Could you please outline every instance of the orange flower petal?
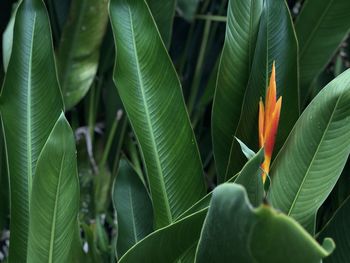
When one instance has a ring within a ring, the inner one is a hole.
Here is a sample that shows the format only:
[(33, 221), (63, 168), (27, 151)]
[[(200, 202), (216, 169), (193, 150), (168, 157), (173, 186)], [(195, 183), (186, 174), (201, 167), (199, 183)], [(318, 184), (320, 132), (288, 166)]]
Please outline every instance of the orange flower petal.
[(259, 127), (259, 147), (262, 148), (264, 144), (264, 121), (265, 117), (264, 110), (264, 105), (261, 98), (260, 97), (259, 106), (259, 119), (258, 123)]

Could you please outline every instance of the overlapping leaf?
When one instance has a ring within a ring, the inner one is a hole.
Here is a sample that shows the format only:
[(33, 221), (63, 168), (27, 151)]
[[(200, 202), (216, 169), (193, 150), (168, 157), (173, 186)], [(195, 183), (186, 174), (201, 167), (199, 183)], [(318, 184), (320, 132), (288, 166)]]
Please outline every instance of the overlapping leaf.
[(169, 48), (171, 40), (173, 21), (175, 13), (175, 9), (176, 1), (174, 0), (165, 0), (161, 1), (157, 0), (148, 0), (146, 1), (151, 11), (158, 28), (163, 41), (165, 45), (165, 46)]
[(33, 182), (30, 209), (30, 218), (27, 262), (39, 263), (43, 262), (73, 262), (73, 245), (78, 228), (79, 194), (79, 187), (75, 143), (73, 132), (63, 114), (62, 114), (57, 121), (42, 150), (38, 159)]
[(341, 42), (346, 36), (350, 28), (349, 11), (350, 13), (350, 1), (346, 0), (333, 0), (327, 1), (309, 0), (306, 1), (300, 14), (297, 19), (295, 26), (300, 48), (300, 90), (301, 102), (305, 103), (308, 95), (309, 95), (312, 82), (331, 59)]
[(306, 109), (297, 122), (281, 151), (273, 164), (271, 172), (272, 184), (269, 198), (274, 206), (294, 218), (310, 232), (313, 232), (314, 216), (320, 206), (332, 190), (342, 171), (350, 152), (350, 71), (348, 70), (342, 74), (326, 86), (315, 98)]
[(263, 263), (267, 262), (306, 263), (319, 263), (321, 259), (329, 255), (334, 248), (333, 240), (325, 239), (323, 248), (303, 229), (292, 219), (281, 213), (276, 212), (270, 207), (263, 205), (255, 209), (252, 208), (249, 202), (244, 188), (235, 184), (223, 184), (214, 190), (208, 213), (204, 223), (201, 235), (197, 249), (196, 262), (256, 262)]
[[(279, 127), (274, 151), (277, 152), (283, 144), (299, 115), (298, 90), (297, 58), (298, 48), (294, 30), (288, 7), (284, 0), (268, 0), (264, 2), (264, 7), (261, 19), (250, 79), (246, 90), (239, 121), (235, 136), (242, 140), (253, 150), (258, 149), (258, 105), (260, 97), (264, 98), (269, 79), (273, 61), (275, 61), (276, 67), (277, 97), (282, 96), (283, 100)], [(228, 172), (233, 173), (239, 171), (245, 162), (245, 157), (241, 154), (240, 147), (234, 139), (232, 142), (226, 177)]]
[(11, 200), (11, 213), (10, 262), (26, 262), (30, 195), (33, 175), (35, 169), (38, 156), (62, 110), (62, 99), (57, 80), (48, 15), (42, 0), (24, 0), (18, 8), (14, 28), (14, 38), (12, 52), (0, 100), (0, 107), (7, 150), (10, 176)]
[(336, 245), (336, 250), (329, 256), (331, 257), (326, 258), (324, 262), (329, 263), (340, 263), (345, 262), (349, 259), (350, 255), (350, 249), (349, 251), (350, 243), (350, 227), (349, 223), (350, 219), (350, 198), (347, 198), (344, 202), (342, 206), (337, 210), (335, 214), (327, 224), (320, 234), (319, 239), (321, 239), (327, 236), (331, 237), (335, 241)]
[(122, 159), (120, 162), (119, 171), (113, 186), (113, 202), (117, 217), (118, 230), (117, 251), (118, 258), (122, 256), (127, 250), (153, 231), (153, 225), (152, 202), (145, 186), (131, 166), (126, 160)]
[(148, 176), (154, 209), (155, 223), (157, 228), (167, 225), (203, 196), (205, 191), (202, 168), (196, 142), (185, 107), (178, 78), (149, 11), (145, 2), (137, 0), (112, 0), (110, 4), (110, 16), (115, 38), (116, 48), (118, 53), (115, 66), (114, 79), (125, 108), (141, 148)]
[(99, 50), (106, 28), (108, 20), (107, 6), (108, 0), (72, 0), (69, 17), (65, 25), (63, 30), (60, 44), (58, 49), (57, 62), (59, 78), (64, 100), (65, 108), (69, 109), (79, 102), (85, 95), (89, 89), (95, 77), (98, 66), (100, 50)]
[(263, 0), (240, 0), (236, 1), (230, 0), (228, 6), (226, 36), (220, 62), (218, 74), (217, 83), (213, 105), (212, 120), (212, 126), (213, 146), (219, 182), (223, 182), (227, 179), (226, 170), (230, 160), (230, 153), (239, 122), (244, 98), (252, 64), (260, 18), (262, 12)]

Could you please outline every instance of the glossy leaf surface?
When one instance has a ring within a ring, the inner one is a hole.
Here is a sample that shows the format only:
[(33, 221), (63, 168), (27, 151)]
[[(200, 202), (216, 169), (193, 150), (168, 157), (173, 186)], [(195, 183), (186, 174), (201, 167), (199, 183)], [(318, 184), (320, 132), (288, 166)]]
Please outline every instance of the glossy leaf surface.
[(196, 142), (185, 107), (178, 78), (149, 11), (145, 2), (136, 0), (112, 0), (110, 4), (110, 15), (116, 43), (117, 56), (114, 75), (114, 80), (140, 146), (145, 163), (152, 197), (156, 227), (159, 228), (172, 222), (183, 212), (204, 195), (205, 191), (202, 168)]
[(235, 184), (223, 184), (214, 190), (208, 213), (204, 223), (201, 235), (197, 249), (196, 262), (230, 262), (234, 261), (243, 263), (255, 262), (259, 263), (270, 262), (281, 262), (292, 263), (296, 262), (305, 263), (318, 263), (334, 249), (334, 243), (329, 239), (325, 239), (323, 248), (303, 229), (292, 219), (283, 214), (277, 212), (267, 206), (263, 205), (255, 209), (252, 208), (249, 202), (244, 188)]
[(330, 83), (319, 93), (302, 114), (273, 164), (270, 174), (272, 179), (272, 184), (269, 198), (275, 208), (281, 209), (285, 213), (295, 219), (310, 232), (313, 232), (314, 216), (318, 209), (332, 190), (338, 179), (344, 166), (350, 152), (350, 106), (349, 102), (350, 98), (350, 71), (348, 70), (342, 74)]
[(349, 31), (350, 27), (349, 12), (350, 14), (350, 1), (346, 0), (333, 0), (329, 1), (309, 0), (306, 1), (300, 14), (297, 19), (295, 26), (300, 48), (300, 82), (301, 88), (300, 90), (301, 102), (304, 103), (311, 90), (311, 83), (328, 63)]
[(219, 66), (218, 75), (213, 105), (212, 116), (212, 131), (214, 155), (217, 169), (219, 182), (224, 182), (226, 178), (226, 171), (229, 161), (231, 146), (233, 144), (241, 113), (242, 105), (250, 74), (251, 66), (253, 60), (256, 41), (260, 18), (262, 12), (263, 0), (237, 0), (239, 1), (230, 0), (228, 6), (226, 32), (226, 36)]
[(175, 13), (175, 9), (176, 1), (174, 0), (165, 0), (161, 1), (157, 0), (148, 0), (146, 1), (152, 13), (152, 15), (157, 25), (160, 34), (165, 45), (165, 46), (169, 48), (171, 39), (173, 22)]
[(162, 262), (173, 262), (178, 259), (194, 245), (198, 240), (203, 222), (208, 209), (204, 209), (180, 220), (164, 228), (162, 228), (152, 233), (134, 246), (120, 259), (119, 263), (134, 263), (143, 262), (147, 263)]
[(108, 0), (72, 0), (69, 17), (63, 29), (61, 40), (58, 50), (57, 62), (59, 78), (64, 100), (65, 108), (69, 109), (79, 102), (85, 96), (91, 85), (95, 77), (97, 71), (100, 51), (100, 47), (106, 28), (108, 20), (107, 6)]
[(29, 240), (28, 255), (27, 262), (39, 263), (42, 262), (72, 262), (73, 253), (72, 249), (75, 236), (78, 230), (79, 194), (79, 188), (75, 142), (73, 132), (63, 114), (62, 114), (57, 121), (42, 150), (38, 159), (33, 182), (30, 210)]
[(130, 248), (135, 244), (153, 231), (153, 219), (152, 202), (145, 186), (142, 182), (139, 177), (127, 160), (121, 159), (119, 166), (119, 171), (113, 186), (113, 203), (117, 216), (118, 233), (117, 248), (118, 259)]
[(10, 177), (11, 198), (11, 213), (10, 262), (26, 262), (29, 214), (29, 207), (32, 179), (35, 169), (38, 156), (62, 110), (62, 101), (57, 79), (48, 16), (42, 0), (24, 0), (18, 7), (14, 28), (14, 38), (12, 52), (0, 100), (0, 106), (8, 157)]
[[(261, 96), (264, 100), (270, 77), (273, 61), (275, 61), (276, 71), (277, 97), (282, 96), (283, 98), (280, 120), (274, 151), (276, 154), (287, 137), (299, 115), (298, 96), (297, 51), (298, 48), (293, 26), (288, 7), (284, 0), (268, 0), (264, 2), (264, 7), (260, 22), (259, 30), (250, 77), (242, 106), (240, 119), (235, 136), (247, 144), (250, 148), (254, 150), (258, 149), (258, 105)], [(239, 144), (234, 140), (230, 152), (229, 162), (226, 173), (235, 173), (241, 169), (245, 162), (245, 158), (241, 152)]]

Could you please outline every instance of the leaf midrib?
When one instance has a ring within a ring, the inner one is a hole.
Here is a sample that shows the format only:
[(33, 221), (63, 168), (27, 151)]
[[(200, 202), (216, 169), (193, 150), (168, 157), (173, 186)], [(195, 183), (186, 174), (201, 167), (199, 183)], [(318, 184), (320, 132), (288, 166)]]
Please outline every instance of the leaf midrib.
[(304, 177), (302, 181), (294, 198), (290, 208), (287, 214), (289, 216), (291, 215), (292, 211), (293, 210), (300, 195), (301, 189), (302, 189), (310, 170), (312, 165), (315, 160), (316, 156), (317, 155), (321, 145), (324, 140), (326, 133), (327, 135), (328, 130), (333, 118), (339, 102), (343, 94), (343, 92), (338, 98), (333, 110), (326, 127), (318, 145), (308, 167)]
[(49, 258), (49, 263), (53, 262), (54, 244), (54, 240), (56, 232), (56, 218), (57, 214), (58, 202), (61, 184), (61, 179), (63, 172), (63, 163), (65, 159), (65, 154), (64, 152), (61, 161), (60, 170), (58, 180), (57, 189), (56, 187), (55, 203), (53, 217), (51, 229), (50, 238)]
[(158, 172), (159, 176), (158, 176), (160, 184), (161, 191), (165, 201), (164, 203), (166, 210), (166, 215), (168, 219), (168, 223), (172, 223), (172, 216), (169, 205), (169, 201), (166, 190), (165, 185), (163, 172), (161, 167), (160, 158), (158, 154), (158, 151), (155, 139), (152, 125), (148, 108), (148, 105), (145, 93), (143, 81), (141, 76), (142, 76), (139, 63), (138, 54), (135, 37), (133, 21), (131, 10), (129, 5), (128, 10), (130, 22), (130, 26), (132, 35), (132, 39), (134, 50), (135, 59), (137, 70), (138, 80), (140, 85), (140, 89), (143, 103), (145, 111), (147, 125), (149, 129), (150, 133), (150, 140), (151, 138), (153, 152), (155, 156), (156, 165)]
[(327, 6), (322, 13), (322, 14), (317, 22), (315, 26), (312, 30), (310, 35), (309, 36), (309, 37), (305, 43), (304, 46), (300, 52), (300, 59), (301, 61), (304, 54), (308, 48), (316, 32), (319, 28), (320, 24), (323, 22), (323, 18), (325, 17), (328, 12), (334, 1), (335, 0), (329, 0), (329, 2)]
[(130, 186), (129, 184), (128, 193), (129, 196), (131, 209), (130, 208), (131, 214), (133, 229), (134, 243), (136, 244), (138, 240), (137, 235), (137, 230), (135, 222), (134, 209), (134, 204), (132, 194), (131, 184)]

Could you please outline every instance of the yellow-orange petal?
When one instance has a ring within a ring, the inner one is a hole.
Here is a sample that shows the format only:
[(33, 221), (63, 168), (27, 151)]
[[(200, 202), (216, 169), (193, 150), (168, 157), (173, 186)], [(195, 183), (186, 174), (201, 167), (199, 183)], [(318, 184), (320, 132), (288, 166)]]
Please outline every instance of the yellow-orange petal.
[(259, 134), (259, 147), (262, 148), (264, 144), (264, 121), (265, 117), (264, 110), (264, 105), (261, 98), (260, 97), (259, 106), (259, 118), (258, 122)]
[(282, 101), (282, 97), (280, 97), (277, 102), (274, 110), (272, 114), (272, 116), (270, 116), (270, 120), (268, 124), (268, 127), (266, 127), (265, 142), (265, 156), (271, 158), (275, 142), (278, 127), (280, 116), (281, 107)]
[[(271, 75), (270, 77), (269, 88), (268, 86), (265, 102), (265, 122), (270, 118), (271, 118), (273, 112), (276, 104), (276, 82), (275, 75), (276, 77), (275, 66), (275, 62), (273, 62)], [(266, 123), (265, 126), (266, 128)]]

